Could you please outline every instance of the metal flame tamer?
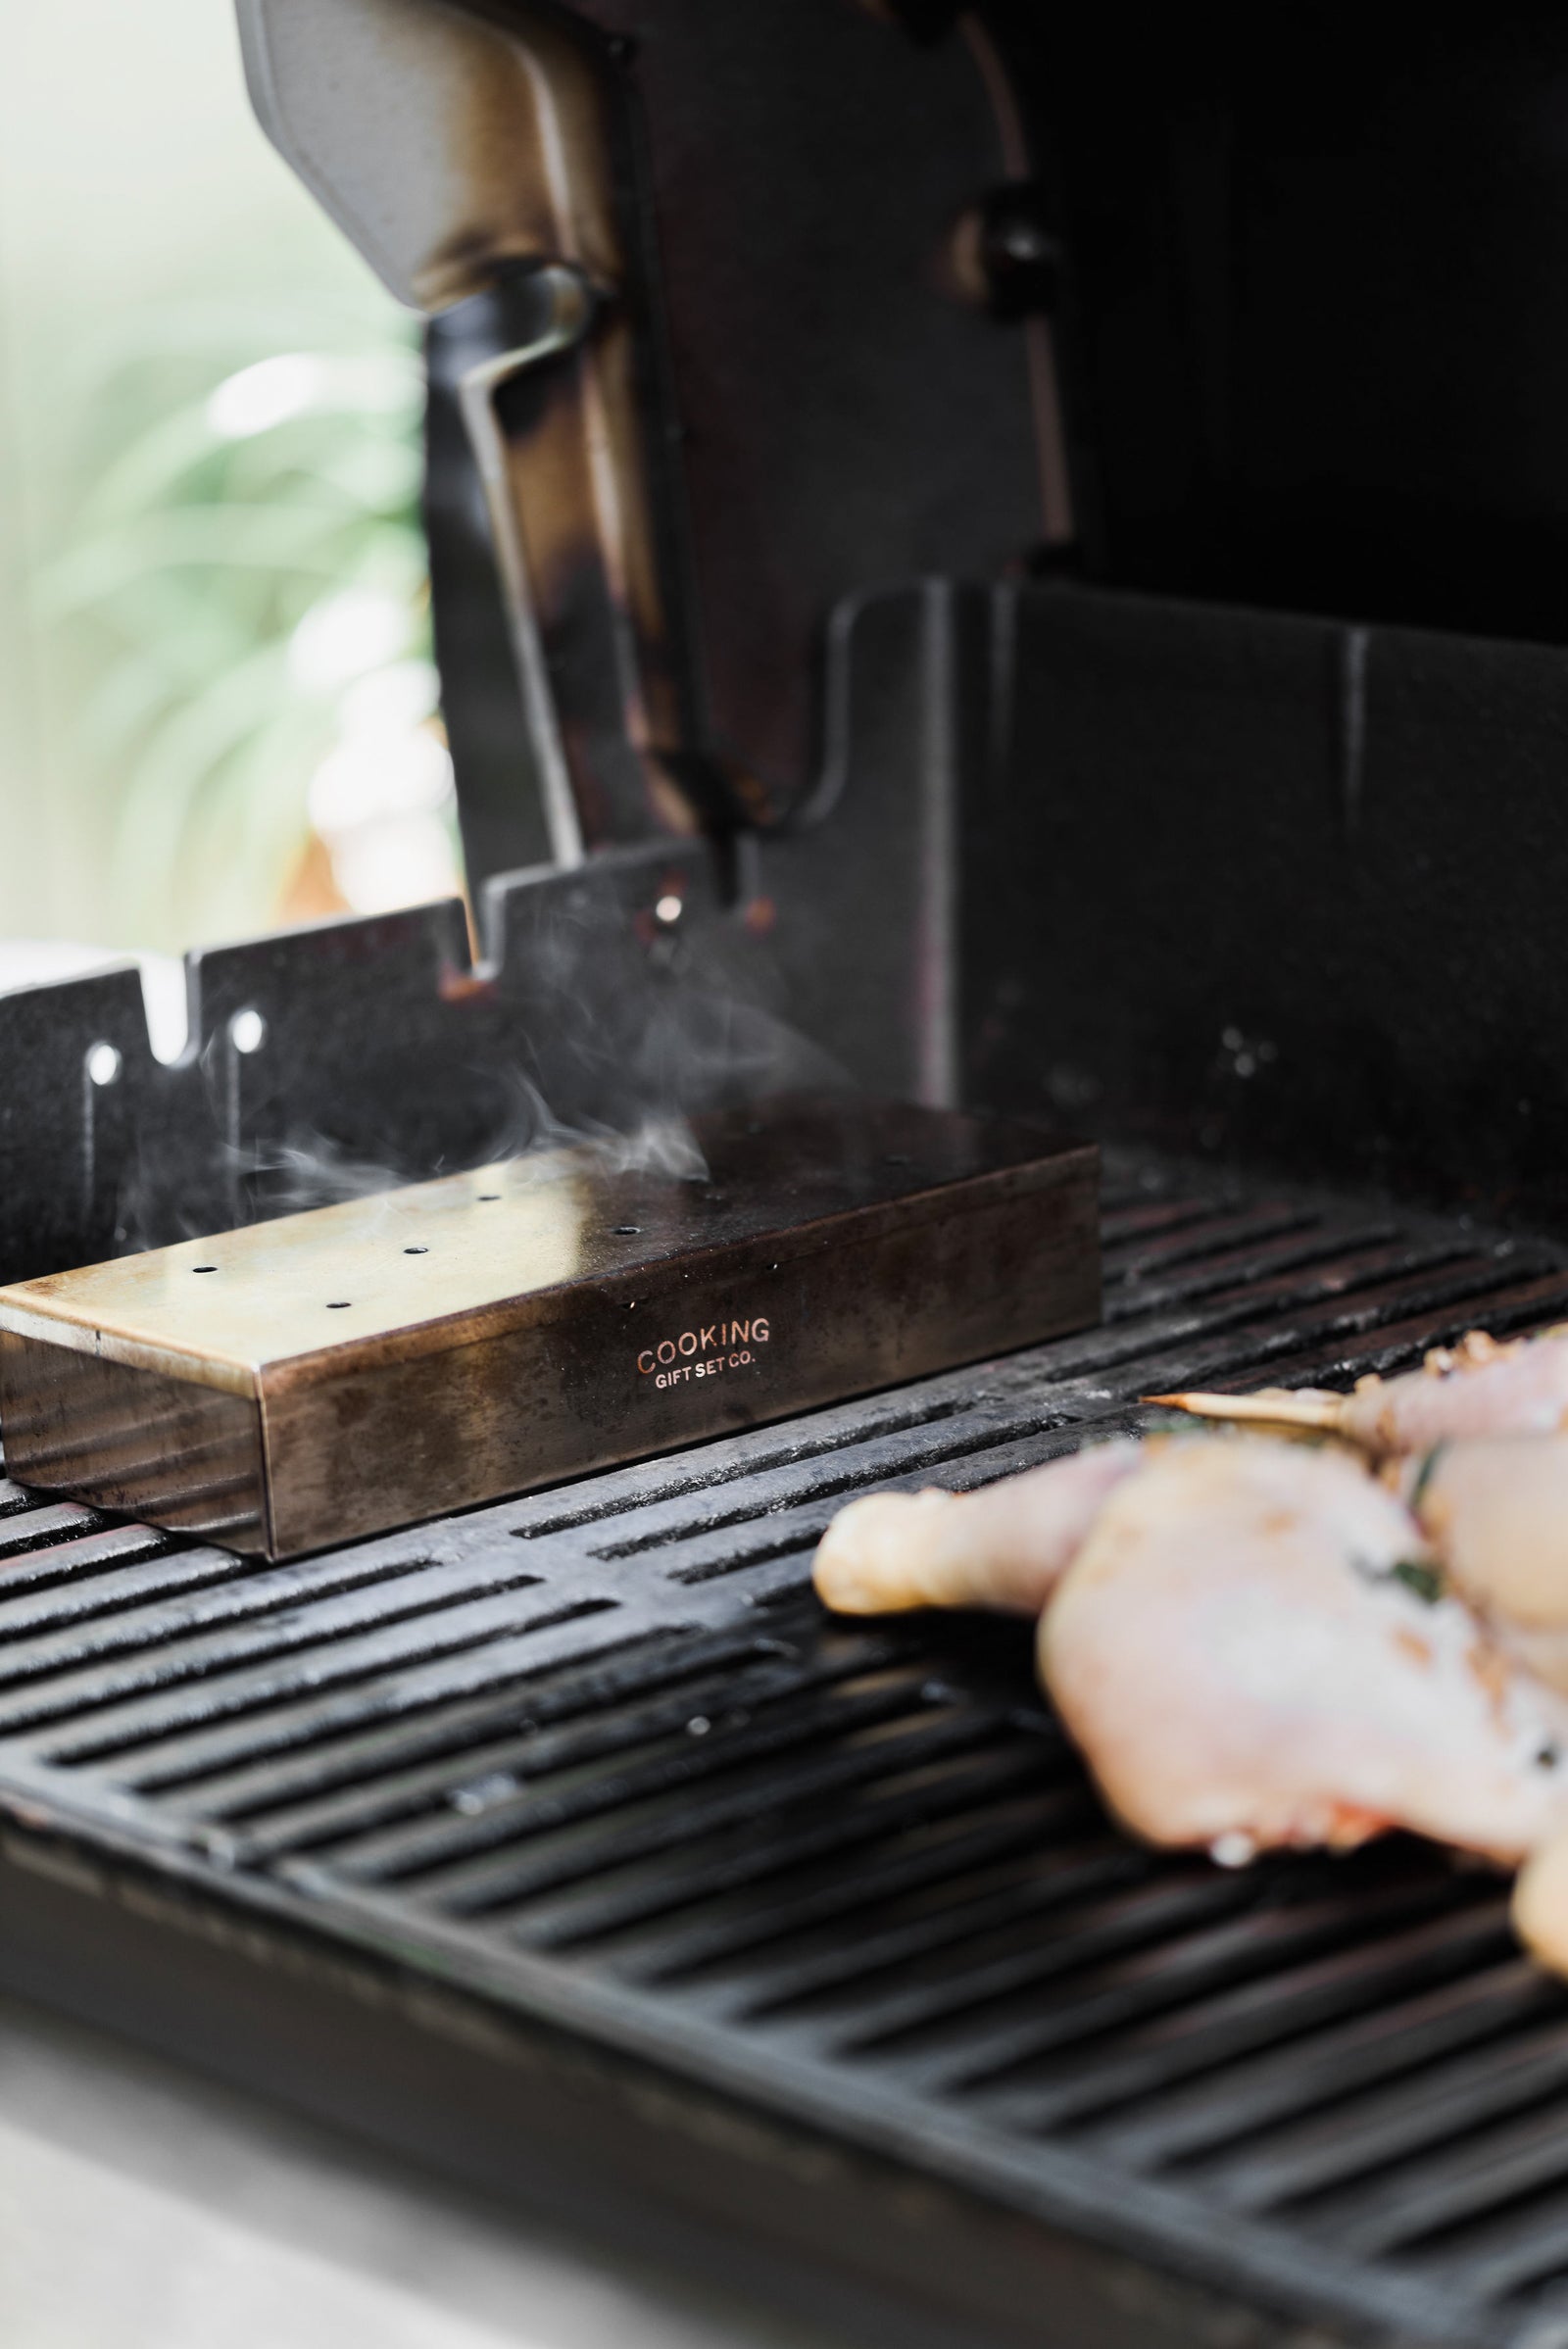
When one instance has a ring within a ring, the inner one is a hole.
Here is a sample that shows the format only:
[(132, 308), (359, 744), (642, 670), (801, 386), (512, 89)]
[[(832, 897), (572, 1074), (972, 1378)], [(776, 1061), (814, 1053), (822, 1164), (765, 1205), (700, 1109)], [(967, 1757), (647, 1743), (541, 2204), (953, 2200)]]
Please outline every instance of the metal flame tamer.
[(15, 1478), (268, 1556), (289, 1556), (957, 1364), (1090, 1324), (1099, 1312), (1096, 1152), (1009, 1126), (912, 1107), (799, 1102), (711, 1116), (695, 1129), (708, 1173), (695, 1179), (625, 1164), (597, 1145), (563, 1149), (0, 1290), (0, 1398), (8, 1470)]

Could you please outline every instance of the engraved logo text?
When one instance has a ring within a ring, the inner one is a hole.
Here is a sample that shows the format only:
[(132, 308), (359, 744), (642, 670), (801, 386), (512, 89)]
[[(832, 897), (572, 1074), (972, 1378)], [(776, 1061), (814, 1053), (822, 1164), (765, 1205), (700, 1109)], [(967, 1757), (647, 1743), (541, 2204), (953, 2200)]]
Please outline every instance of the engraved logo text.
[(747, 1320), (723, 1319), (689, 1330), (642, 1350), (636, 1358), (639, 1374), (652, 1378), (656, 1387), (662, 1389), (696, 1379), (705, 1379), (751, 1365), (757, 1358), (755, 1349), (770, 1343), (770, 1323), (766, 1317), (755, 1316)]

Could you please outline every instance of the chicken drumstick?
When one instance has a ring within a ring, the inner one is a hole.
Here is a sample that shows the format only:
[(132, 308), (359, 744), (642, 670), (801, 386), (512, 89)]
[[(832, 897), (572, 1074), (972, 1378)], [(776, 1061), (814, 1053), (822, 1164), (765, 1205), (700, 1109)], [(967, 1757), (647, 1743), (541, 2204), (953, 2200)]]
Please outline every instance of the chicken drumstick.
[(813, 1572), (818, 1594), (836, 1611), (867, 1615), (922, 1607), (987, 1607), (1038, 1616), (1057, 1580), (1079, 1548), (1109, 1492), (1143, 1463), (1144, 1446), (1122, 1439), (1059, 1458), (967, 1496), (941, 1491), (870, 1494), (838, 1511), (817, 1548)]

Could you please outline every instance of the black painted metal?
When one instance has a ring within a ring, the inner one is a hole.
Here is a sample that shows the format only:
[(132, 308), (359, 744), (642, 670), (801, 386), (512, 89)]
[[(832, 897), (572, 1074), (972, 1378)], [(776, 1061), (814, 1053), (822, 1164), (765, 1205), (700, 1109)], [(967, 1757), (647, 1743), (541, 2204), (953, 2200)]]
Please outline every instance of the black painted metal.
[[(961, 33), (947, 7), (888, 7), (917, 42), (794, 13), (726, 31), (710, 0), (590, 0), (588, 15), (637, 37), (693, 493), (721, 704), (738, 712), (759, 646), (780, 686), (763, 730), (798, 774), (817, 636), (834, 643), (833, 601), (901, 565), (935, 563), (948, 584), (874, 605), (903, 614), (902, 667), (828, 665), (827, 823), (772, 845), (810, 861), (811, 887), (780, 886), (775, 952), (795, 1019), (878, 1084), (895, 1028), (926, 1093), (1059, 1113), (1103, 1135), (1363, 1183), (1568, 1234), (1568, 1013), (1558, 931), (1568, 859), (1558, 780), (1568, 754), (1563, 541), (1568, 489), (1559, 283), (1567, 212), (1561, 154), (1537, 129), (1568, 75), (1564, 31), (1516, 7), (1366, 39), (1347, 76), (1336, 40), (1238, 39), (1220, 12), (1129, 37), (1116, 17), (986, 0)], [(1051, 305), (1086, 571), (1101, 591), (994, 585), (1035, 533), (1023, 517), (1017, 329), (966, 316), (943, 295), (938, 219), (1000, 200), (977, 102), (975, 18), (989, 25), (1021, 108), (1029, 227), (1052, 246)], [(874, 676), (881, 750), (848, 778), (831, 752), (834, 692)], [(857, 944), (897, 935), (896, 1019), (842, 949), (847, 917)], [(682, 175), (699, 138), (744, 192), (746, 230)], [(835, 112), (803, 173), (794, 112), (814, 89)]]
[(1513, 1949), (1496, 1882), (1396, 1841), (1343, 1861), (1278, 1859), (1240, 1874), (1138, 1851), (1110, 1829), (1033, 1688), (1027, 1630), (968, 1621), (831, 1624), (806, 1587), (811, 1544), (840, 1498), (872, 1486), (975, 1485), (1138, 1419), (1137, 1395), (1182, 1379), (1332, 1378), (1397, 1362), (1478, 1319), (1499, 1332), (1562, 1314), (1568, 1263), (1559, 1249), (1302, 1195), (1234, 1188), (1123, 1164), (1108, 1199), (1105, 1326), (988, 1366), (349, 1549), (261, 1572), (226, 1555), (0, 1487), (0, 1800), (24, 1838), (139, 1868), (173, 1891), (467, 1991), (484, 2005), (931, 2178), (1081, 2248), (1079, 2285), (1107, 2258), (1143, 2272), (1151, 2338), (1198, 2340), (1226, 2308), (1261, 2341), (1310, 2324), (1327, 2340), (1547, 2344), (1568, 2308), (1568, 2001)]
[[(666, 1013), (683, 1032), (709, 999), (703, 979), (691, 980), (692, 937), (723, 922), (715, 868), (704, 848), (605, 859), (581, 874), (522, 876), (486, 905), (494, 963), (474, 973), (462, 907), (454, 902), (362, 921), (327, 924), (190, 956), (191, 1040), (178, 1062), (166, 1066), (151, 1054), (135, 969), (0, 997), (0, 1273), (10, 1279), (242, 1223), (308, 1194), (376, 1180), (352, 1168), (383, 1167), (382, 1183), (499, 1156), (540, 1131), (539, 1087), (560, 1118), (596, 1111), (631, 1123), (654, 1100), (627, 1046), (627, 1024), (657, 1039)], [(670, 890), (682, 899), (684, 930), (666, 949), (653, 927), (652, 904)], [(95, 1084), (87, 1063), (101, 1042), (121, 1054), (113, 1082)], [(575, 1046), (591, 1022), (603, 1055), (588, 1063)]]
[(524, 722), (521, 681), (516, 671), (497, 578), (484, 497), (458, 403), (461, 378), (467, 369), (509, 347), (495, 331), (492, 318), (462, 305), (427, 333), (422, 517), (429, 552), (434, 648), (442, 681), (442, 712), (458, 780), (465, 857), (471, 888), (477, 890), (490, 875), (543, 864), (551, 855), (541, 788)]
[[(1019, 334), (956, 294), (945, 254), (962, 211), (1005, 176), (1009, 157), (983, 73), (963, 42), (914, 50), (873, 14), (836, 0), (752, 0), (744, 12), (701, 0), (583, 0), (571, 12), (622, 44), (642, 127), (644, 220), (662, 283), (662, 370), (667, 367), (690, 543), (679, 568), (696, 613), (704, 683), (698, 737), (715, 762), (749, 779), (749, 801), (780, 810), (803, 803), (832, 760), (820, 694), (823, 636), (843, 600), (929, 571), (987, 576), (1026, 555), (1042, 534), (1038, 460), (1026, 356)], [(426, 493), (437, 634), (470, 872), (477, 883), (535, 855), (538, 814), (516, 718), (516, 684), (499, 624), (471, 462), (452, 409), (454, 369), (480, 355), (484, 325), (457, 313), (429, 324), (432, 388)]]
[(1092, 575), (1117, 587), (1562, 643), (1568, 628), (1564, 551), (1568, 513), (1568, 339), (1555, 290), (1568, 264), (1568, 181), (1562, 148), (1540, 131), (1568, 94), (1568, 35), (1560, 18), (1507, 0), (1484, 13), (1431, 13), (1413, 29), (1333, 5), (1285, 40), (1215, 6), (1136, 24), (1119, 11), (1048, 10), (1033, 0), (981, 0), (980, 10), (1009, 65), (1067, 263), (1059, 319), (1079, 511)]
[(1046, 1105), (1101, 1134), (1362, 1182), (1568, 1233), (1568, 1002), (1559, 911), (1568, 886), (1568, 822), (1556, 781), (1568, 759), (1568, 652), (1049, 586), (997, 593), (955, 638), (967, 736), (959, 947), (966, 1097), (1017, 1110)]

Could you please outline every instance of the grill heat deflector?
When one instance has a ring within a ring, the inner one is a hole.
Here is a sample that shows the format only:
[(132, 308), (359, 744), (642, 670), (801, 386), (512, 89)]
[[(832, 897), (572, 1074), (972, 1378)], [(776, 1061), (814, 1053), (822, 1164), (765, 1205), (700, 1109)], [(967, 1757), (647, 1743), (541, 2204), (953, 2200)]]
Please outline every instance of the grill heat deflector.
[(1092, 1324), (1100, 1307), (1097, 1153), (1013, 1126), (949, 1112), (817, 1101), (723, 1112), (693, 1129), (707, 1173), (679, 1178), (584, 1144), (0, 1290), (0, 1425), (12, 1477), (265, 1556), (286, 1557), (964, 1363)]

